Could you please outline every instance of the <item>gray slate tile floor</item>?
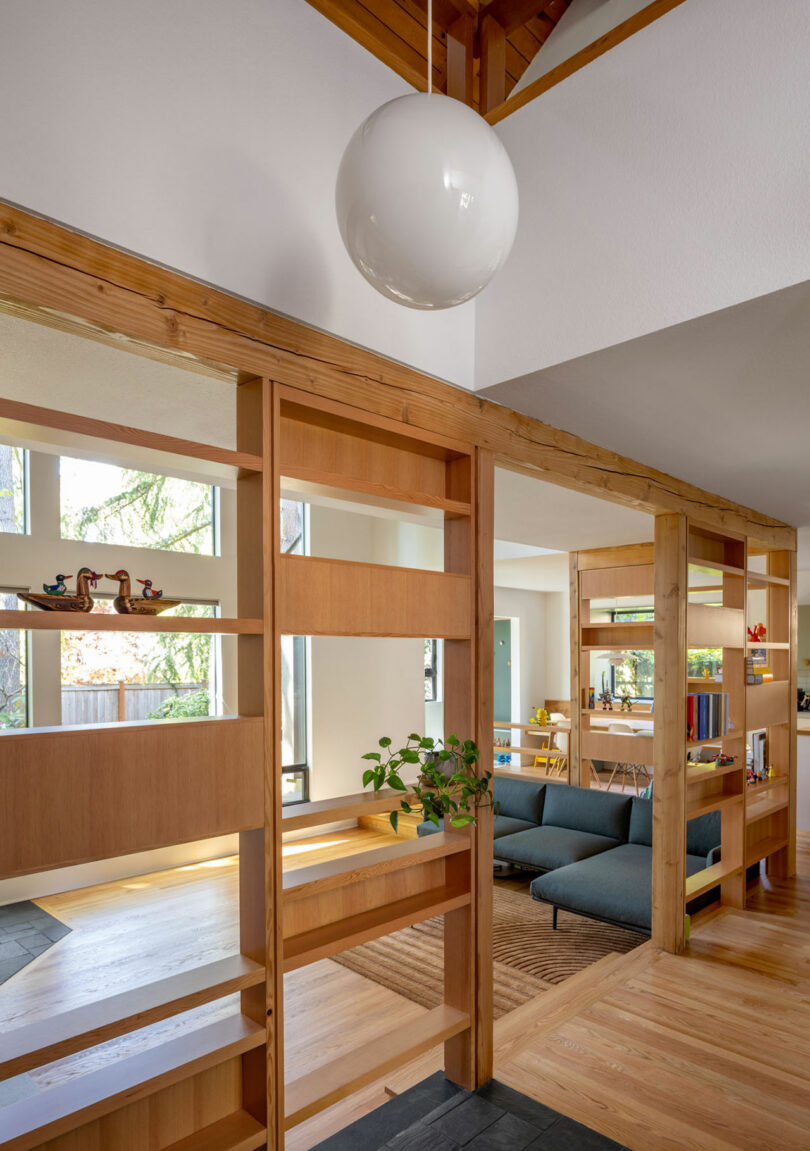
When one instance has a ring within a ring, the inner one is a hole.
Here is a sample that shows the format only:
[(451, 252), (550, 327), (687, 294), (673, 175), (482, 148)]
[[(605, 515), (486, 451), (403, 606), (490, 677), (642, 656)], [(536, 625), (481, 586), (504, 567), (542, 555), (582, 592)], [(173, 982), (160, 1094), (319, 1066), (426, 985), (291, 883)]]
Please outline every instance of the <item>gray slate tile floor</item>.
[(319, 1145), (316, 1151), (478, 1151), (627, 1151), (615, 1142), (493, 1080), (474, 1093), (464, 1091), (447, 1082), (440, 1071)]
[(71, 929), (30, 900), (0, 907), (0, 985), (63, 937), (69, 933)]

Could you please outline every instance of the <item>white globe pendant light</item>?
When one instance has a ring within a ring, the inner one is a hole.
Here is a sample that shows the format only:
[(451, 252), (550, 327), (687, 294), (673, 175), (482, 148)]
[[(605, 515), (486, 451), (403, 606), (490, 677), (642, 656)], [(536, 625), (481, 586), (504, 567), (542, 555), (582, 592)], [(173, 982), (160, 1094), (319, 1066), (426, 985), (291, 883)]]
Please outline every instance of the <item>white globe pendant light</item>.
[[(336, 210), (340, 233), (351, 259), (369, 283), (385, 296), (405, 306), (420, 309), (441, 309), (461, 304), (481, 291), (505, 262), (514, 241), (518, 218), (517, 182), (508, 154), (492, 128), (470, 107), (454, 99), (428, 92), (403, 96), (381, 106), (356, 130), (343, 155), (336, 183)], [(431, 78), (432, 12), (428, 3), (428, 74)]]

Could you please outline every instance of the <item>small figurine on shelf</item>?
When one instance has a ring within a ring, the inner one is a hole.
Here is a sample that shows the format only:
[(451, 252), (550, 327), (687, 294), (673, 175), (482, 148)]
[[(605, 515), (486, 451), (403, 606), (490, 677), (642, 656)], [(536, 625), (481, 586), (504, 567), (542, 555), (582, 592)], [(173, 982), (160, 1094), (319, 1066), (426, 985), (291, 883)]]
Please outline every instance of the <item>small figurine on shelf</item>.
[(747, 630), (750, 643), (757, 643), (764, 642), (767, 631), (766, 626), (760, 622), (752, 627), (748, 627)]
[(153, 590), (153, 581), (149, 579), (142, 580), (138, 578), (137, 582), (141, 583), (144, 587), (143, 597), (149, 599), (155, 599), (162, 598), (163, 594), (163, 590)]
[(620, 710), (623, 711), (632, 712), (632, 699), (628, 689), (622, 689)]
[(530, 717), (530, 723), (535, 724), (541, 727), (547, 727), (550, 722), (550, 716), (548, 711), (544, 708), (534, 707), (534, 716)]
[(593, 710), (595, 707), (595, 690), (593, 687), (589, 687), (588, 692), (588, 710)]
[(715, 765), (719, 767), (733, 765), (736, 757), (721, 753), (716, 756)]
[(704, 667), (703, 672), (703, 678), (707, 680), (711, 679), (711, 672), (708, 667)]
[(602, 711), (613, 711), (613, 701), (612, 696), (609, 690), (605, 689), (600, 693), (599, 698), (602, 705)]
[(73, 577), (60, 574), (56, 576), (56, 583), (52, 585), (42, 584), (44, 594), (17, 592), (18, 598), (45, 611), (90, 612), (94, 602), (90, 594), (90, 585), (95, 589), (100, 575), (89, 568), (83, 566), (77, 574), (77, 588), (75, 593), (68, 593), (65, 581)]
[[(181, 601), (162, 599), (162, 592), (135, 596), (131, 595), (131, 583), (129, 573), (123, 568), (112, 574), (107, 573), (105, 578), (119, 582), (119, 593), (114, 600), (115, 611), (122, 614), (155, 615), (168, 609), (180, 606)], [(151, 592), (151, 581), (144, 581), (138, 580), (146, 586), (148, 582), (147, 592)]]

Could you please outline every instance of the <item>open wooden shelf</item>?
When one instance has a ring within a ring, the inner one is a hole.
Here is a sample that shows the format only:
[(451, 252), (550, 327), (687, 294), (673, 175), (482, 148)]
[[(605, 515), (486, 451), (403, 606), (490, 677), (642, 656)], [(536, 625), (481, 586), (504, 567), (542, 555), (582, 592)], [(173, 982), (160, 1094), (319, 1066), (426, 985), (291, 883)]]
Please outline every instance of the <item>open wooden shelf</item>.
[(425, 891), (368, 911), (284, 939), (284, 971), (288, 972), (382, 936), (467, 905), (471, 902), (470, 892), (460, 893), (456, 888), (446, 885)]
[(334, 822), (398, 810), (402, 800), (410, 801), (414, 799), (413, 794), (386, 788), (377, 792), (369, 791), (332, 799), (287, 805), (282, 808), (282, 829), (284, 833), (302, 830)]
[(768, 836), (757, 841), (746, 848), (746, 868), (775, 853), (788, 845), (787, 837), (783, 838)]
[(690, 555), (687, 562), (690, 567), (694, 567), (704, 571), (712, 572), (719, 571), (727, 575), (742, 577), (746, 575), (746, 571), (744, 568), (715, 561), (703, 559), (695, 556)]
[(758, 586), (762, 587), (773, 586), (782, 586), (786, 588), (790, 588), (790, 579), (766, 573), (762, 573), (749, 570), (746, 573), (749, 586)]
[[(697, 741), (686, 741), (686, 750), (694, 750), (709, 746), (720, 746), (723, 744), (744, 738), (743, 733), (735, 731), (726, 735)], [(739, 770), (740, 764), (734, 766)]]
[(287, 1084), (285, 1088), (285, 1129), (291, 1128), (330, 1106), (347, 1095), (469, 1028), (470, 1022), (468, 1014), (444, 1004), (353, 1051)]
[(738, 762), (720, 766), (710, 763), (703, 764), (699, 763), (688, 763), (686, 769), (686, 784), (700, 783), (729, 774), (742, 771), (742, 765)]
[(721, 792), (692, 801), (687, 803), (686, 818), (690, 820), (714, 811), (729, 809), (742, 803), (743, 799), (742, 794), (727, 794)]
[(168, 1146), (164, 1151), (254, 1151), (265, 1146), (267, 1141), (267, 1129), (245, 1111), (241, 1110), (231, 1114)]
[(110, 1062), (96, 1070), (6, 1106), (2, 1111), (3, 1151), (32, 1151), (43, 1143), (113, 1111), (265, 1044), (266, 1029), (238, 1013), (124, 1059)]
[(686, 878), (685, 890), (686, 900), (689, 901), (718, 885), (723, 881), (739, 874), (743, 869), (739, 866), (730, 865), (721, 861)]
[(754, 823), (785, 809), (789, 807), (789, 798), (787, 794), (772, 794), (759, 797), (753, 804), (749, 802), (746, 806), (746, 824)]
[(339, 497), (341, 490), (369, 496), (397, 503), (437, 509), (454, 516), (470, 516), (471, 503), (428, 492), (401, 488), (353, 476), (298, 464), (288, 464), (281, 478), (282, 487), (287, 476), (294, 480), (300, 481), (307, 486), (292, 488), (306, 500), (307, 489), (327, 489), (330, 495)]
[(259, 635), (263, 634), (263, 621), (258, 619), (222, 618), (202, 618), (182, 616), (111, 614), (91, 612), (2, 610), (0, 614), (0, 629), (39, 630), (51, 631), (130, 632)]
[[(790, 648), (790, 644), (785, 642), (747, 642), (745, 646), (747, 650), (756, 650), (758, 649), (788, 651)], [(758, 685), (747, 685), (750, 686), (760, 686)]]
[(126, 991), (0, 1034), (0, 1076), (5, 1079), (22, 1073), (124, 1034), (264, 982), (265, 968), (240, 953), (146, 985)]

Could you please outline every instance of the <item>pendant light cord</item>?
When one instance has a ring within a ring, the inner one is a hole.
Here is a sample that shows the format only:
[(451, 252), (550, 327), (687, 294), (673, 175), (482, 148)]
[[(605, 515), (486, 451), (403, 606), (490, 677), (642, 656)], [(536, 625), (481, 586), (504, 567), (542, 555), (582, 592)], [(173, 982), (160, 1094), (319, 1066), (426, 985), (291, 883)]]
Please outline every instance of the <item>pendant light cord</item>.
[(427, 0), (427, 91), (429, 95), (432, 91), (432, 0)]

